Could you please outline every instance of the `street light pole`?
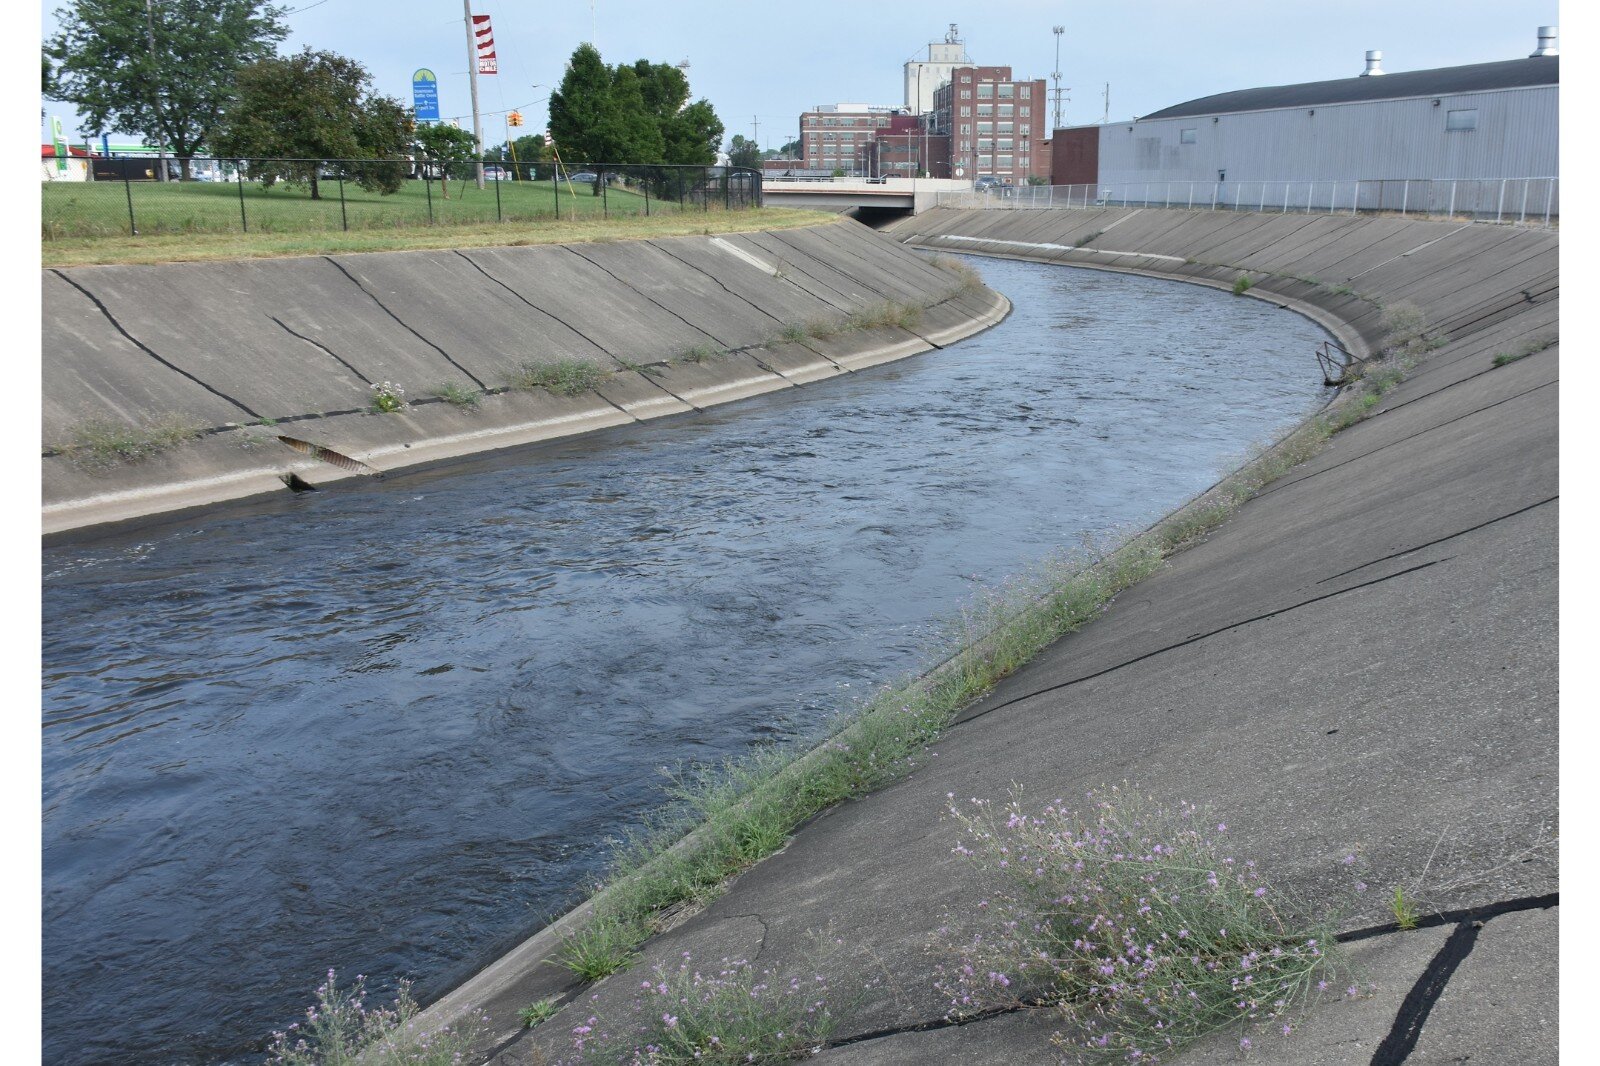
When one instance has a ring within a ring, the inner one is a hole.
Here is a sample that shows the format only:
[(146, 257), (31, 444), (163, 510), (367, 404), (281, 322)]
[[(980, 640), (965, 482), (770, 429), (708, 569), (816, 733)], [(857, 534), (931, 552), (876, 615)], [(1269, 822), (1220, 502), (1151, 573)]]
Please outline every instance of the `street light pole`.
[(479, 107), (477, 46), (474, 34), (472, 18), (471, 0), (463, 0), (466, 38), (468, 49), (468, 65), (473, 121), (473, 127), (476, 161), (476, 184), (479, 191), (485, 188), (484, 168), (482, 160), (483, 152), (483, 140), (481, 118)]

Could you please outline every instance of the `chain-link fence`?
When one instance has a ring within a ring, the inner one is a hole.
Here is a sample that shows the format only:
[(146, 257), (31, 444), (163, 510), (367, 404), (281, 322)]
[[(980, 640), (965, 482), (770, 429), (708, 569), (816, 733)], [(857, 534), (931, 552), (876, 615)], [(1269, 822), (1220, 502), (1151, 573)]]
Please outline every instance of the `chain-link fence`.
[(180, 234), (278, 233), (391, 229), (433, 225), (493, 225), (737, 210), (762, 206), (762, 175), (756, 171), (735, 167), (619, 164), (564, 164), (487, 159), (479, 160), (444, 162), (404, 159), (345, 160), (94, 157), (68, 169), (44, 168), (41, 221), (43, 241)]
[(936, 204), (949, 207), (1019, 209), (1121, 207), (1223, 210), (1281, 213), (1376, 214), (1544, 224), (1559, 222), (1559, 178), (1550, 177), (1492, 179), (1380, 179), (1304, 181), (1218, 182), (1162, 181), (1045, 186), (993, 187), (983, 190), (940, 192)]

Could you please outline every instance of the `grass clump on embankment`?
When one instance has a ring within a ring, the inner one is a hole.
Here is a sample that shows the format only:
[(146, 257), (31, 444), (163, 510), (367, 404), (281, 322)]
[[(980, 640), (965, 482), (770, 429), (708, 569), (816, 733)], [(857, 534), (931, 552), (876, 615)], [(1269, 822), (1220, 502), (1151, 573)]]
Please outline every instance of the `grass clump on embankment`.
[(1084, 816), (1055, 804), (1029, 810), (1017, 792), (1003, 809), (977, 798), (958, 806), (951, 793), (948, 812), (965, 833), (954, 851), (981, 866), (988, 882), (985, 907), (970, 915), (953, 915), (947, 924), (956, 960), (939, 980), (954, 1018), (1022, 1004), (1055, 1004), (1075, 1033), (1052, 1040), (1077, 1061), (1160, 1062), (1197, 1040), (1228, 1028), (1240, 1033), (1239, 1050), (1248, 1052), (1259, 1029), (1284, 1038), (1315, 996), (1332, 994), (1344, 970), (1330, 926), (1295, 918), (1296, 907), (1265, 881), (1254, 862), (1236, 860), (1221, 843), (1227, 829), (1190, 804), (1168, 810), (1124, 788), (1089, 795), (1092, 807)]
[(142, 461), (201, 436), (205, 429), (199, 421), (177, 414), (168, 414), (139, 425), (132, 425), (101, 420), (84, 422), (75, 428), (70, 439), (57, 447), (58, 451), (76, 466), (91, 470), (106, 470), (121, 464)]
[(559, 396), (572, 397), (594, 388), (605, 376), (605, 371), (597, 364), (584, 360), (569, 360), (542, 363), (524, 362), (518, 366), (507, 381), (507, 388), (514, 390), (527, 390), (542, 389)]

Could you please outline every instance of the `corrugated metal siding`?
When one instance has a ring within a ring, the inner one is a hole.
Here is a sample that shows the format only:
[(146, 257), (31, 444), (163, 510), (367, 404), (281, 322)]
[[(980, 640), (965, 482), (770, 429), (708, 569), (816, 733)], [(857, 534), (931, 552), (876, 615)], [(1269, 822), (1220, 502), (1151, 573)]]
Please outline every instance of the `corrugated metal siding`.
[[(1142, 121), (1101, 127), (1099, 180), (1104, 183), (1159, 181), (1216, 181), (1223, 171), (1227, 181), (1324, 181), (1363, 178), (1491, 178), (1556, 175), (1558, 171), (1558, 87), (1550, 86), (1440, 97), (1436, 107), (1430, 98), (1329, 105), (1300, 109)], [(1471, 131), (1445, 131), (1447, 111), (1476, 107), (1479, 127)], [(1180, 144), (1180, 130), (1195, 129), (1194, 144)]]

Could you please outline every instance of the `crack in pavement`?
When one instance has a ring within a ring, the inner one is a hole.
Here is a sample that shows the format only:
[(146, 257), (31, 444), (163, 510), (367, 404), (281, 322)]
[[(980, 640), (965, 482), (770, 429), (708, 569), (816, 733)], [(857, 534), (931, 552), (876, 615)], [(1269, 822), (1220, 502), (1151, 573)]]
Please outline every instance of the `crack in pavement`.
[(1318, 580), (1315, 584), (1323, 584), (1365, 568), (1419, 551), (1471, 533), (1553, 502), (1560, 498), (1557, 494), (1442, 537), (1392, 553)]
[(1106, 675), (1148, 659), (1254, 623), (1267, 620), (1327, 600), (1376, 585), (1450, 561), (1453, 557), (1446, 557), (1328, 593), (1195, 635), (1185, 639), (1150, 651), (1089, 674), (983, 708), (976, 713), (960, 718), (951, 725), (951, 730), (967, 725), (993, 712)]
[(529, 300), (506, 282), (490, 273), (484, 266), (459, 249), (455, 252), (486, 277), (500, 286), (523, 303), (561, 326), (609, 357), (616, 359), (606, 348), (558, 316)]
[[(1560, 905), (1558, 892), (1447, 912), (1419, 920), (1416, 929), (1458, 923), (1458, 929), (1431, 962), (1402, 1005), (1394, 1027), (1372, 1060), (1372, 1066), (1398, 1066), (1414, 1046), (1424, 1021), (1452, 973), (1470, 951), (1481, 925), (1496, 916), (1528, 910), (1547, 909)], [(943, 1017), (872, 1030), (826, 1041), (822, 1046), (831, 1049), (908, 1034), (957, 1028), (1020, 1012), (1059, 1005), (1046, 1001), (1032, 1001), (986, 1010), (961, 1018)], [(1340, 944), (1405, 932), (1392, 922), (1386, 925), (1341, 933), (1335, 938)], [(1398, 1057), (1383, 1057), (1397, 1049), (1407, 1033), (1411, 1038)], [(1460, 936), (1461, 929), (1469, 929), (1471, 936)]]
[[(1281, 479), (1256, 494), (1252, 499), (1261, 499), (1320, 475), (1415, 439), (1426, 434), (1479, 414), (1492, 408), (1530, 394), (1544, 388), (1559, 384), (1556, 380), (1528, 389), (1386, 444), (1293, 479)], [(1444, 389), (1379, 412), (1380, 415), (1389, 414), (1409, 404), (1437, 395)]]
[(315, 340), (299, 333), (275, 316), (266, 316), (286, 332), (323, 352), (345, 367), (360, 380), (369, 385), (374, 383), (350, 363), (326, 346)]
[(262, 417), (259, 413), (233, 397), (212, 386), (197, 376), (183, 369), (161, 356), (151, 348), (133, 336), (116, 318), (102, 300), (82, 285), (58, 269), (52, 269), (52, 273), (80, 292), (96, 306), (115, 329), (131, 343), (164, 366), (201, 387), (212, 394), (254, 417)]
[(404, 321), (359, 280), (341, 264), (330, 256), (321, 256), (331, 264), (392, 319), (399, 325), (421, 341), (434, 349), (448, 362), (481, 388), (488, 389), (487, 385), (458, 362), (440, 346), (427, 338)]
[(634, 292), (692, 329), (727, 349), (728, 345), (709, 331), (696, 325), (680, 314), (623, 279), (612, 271), (579, 252), (574, 247), (562, 245), (562, 247), (582, 260), (611, 277), (624, 287)]

